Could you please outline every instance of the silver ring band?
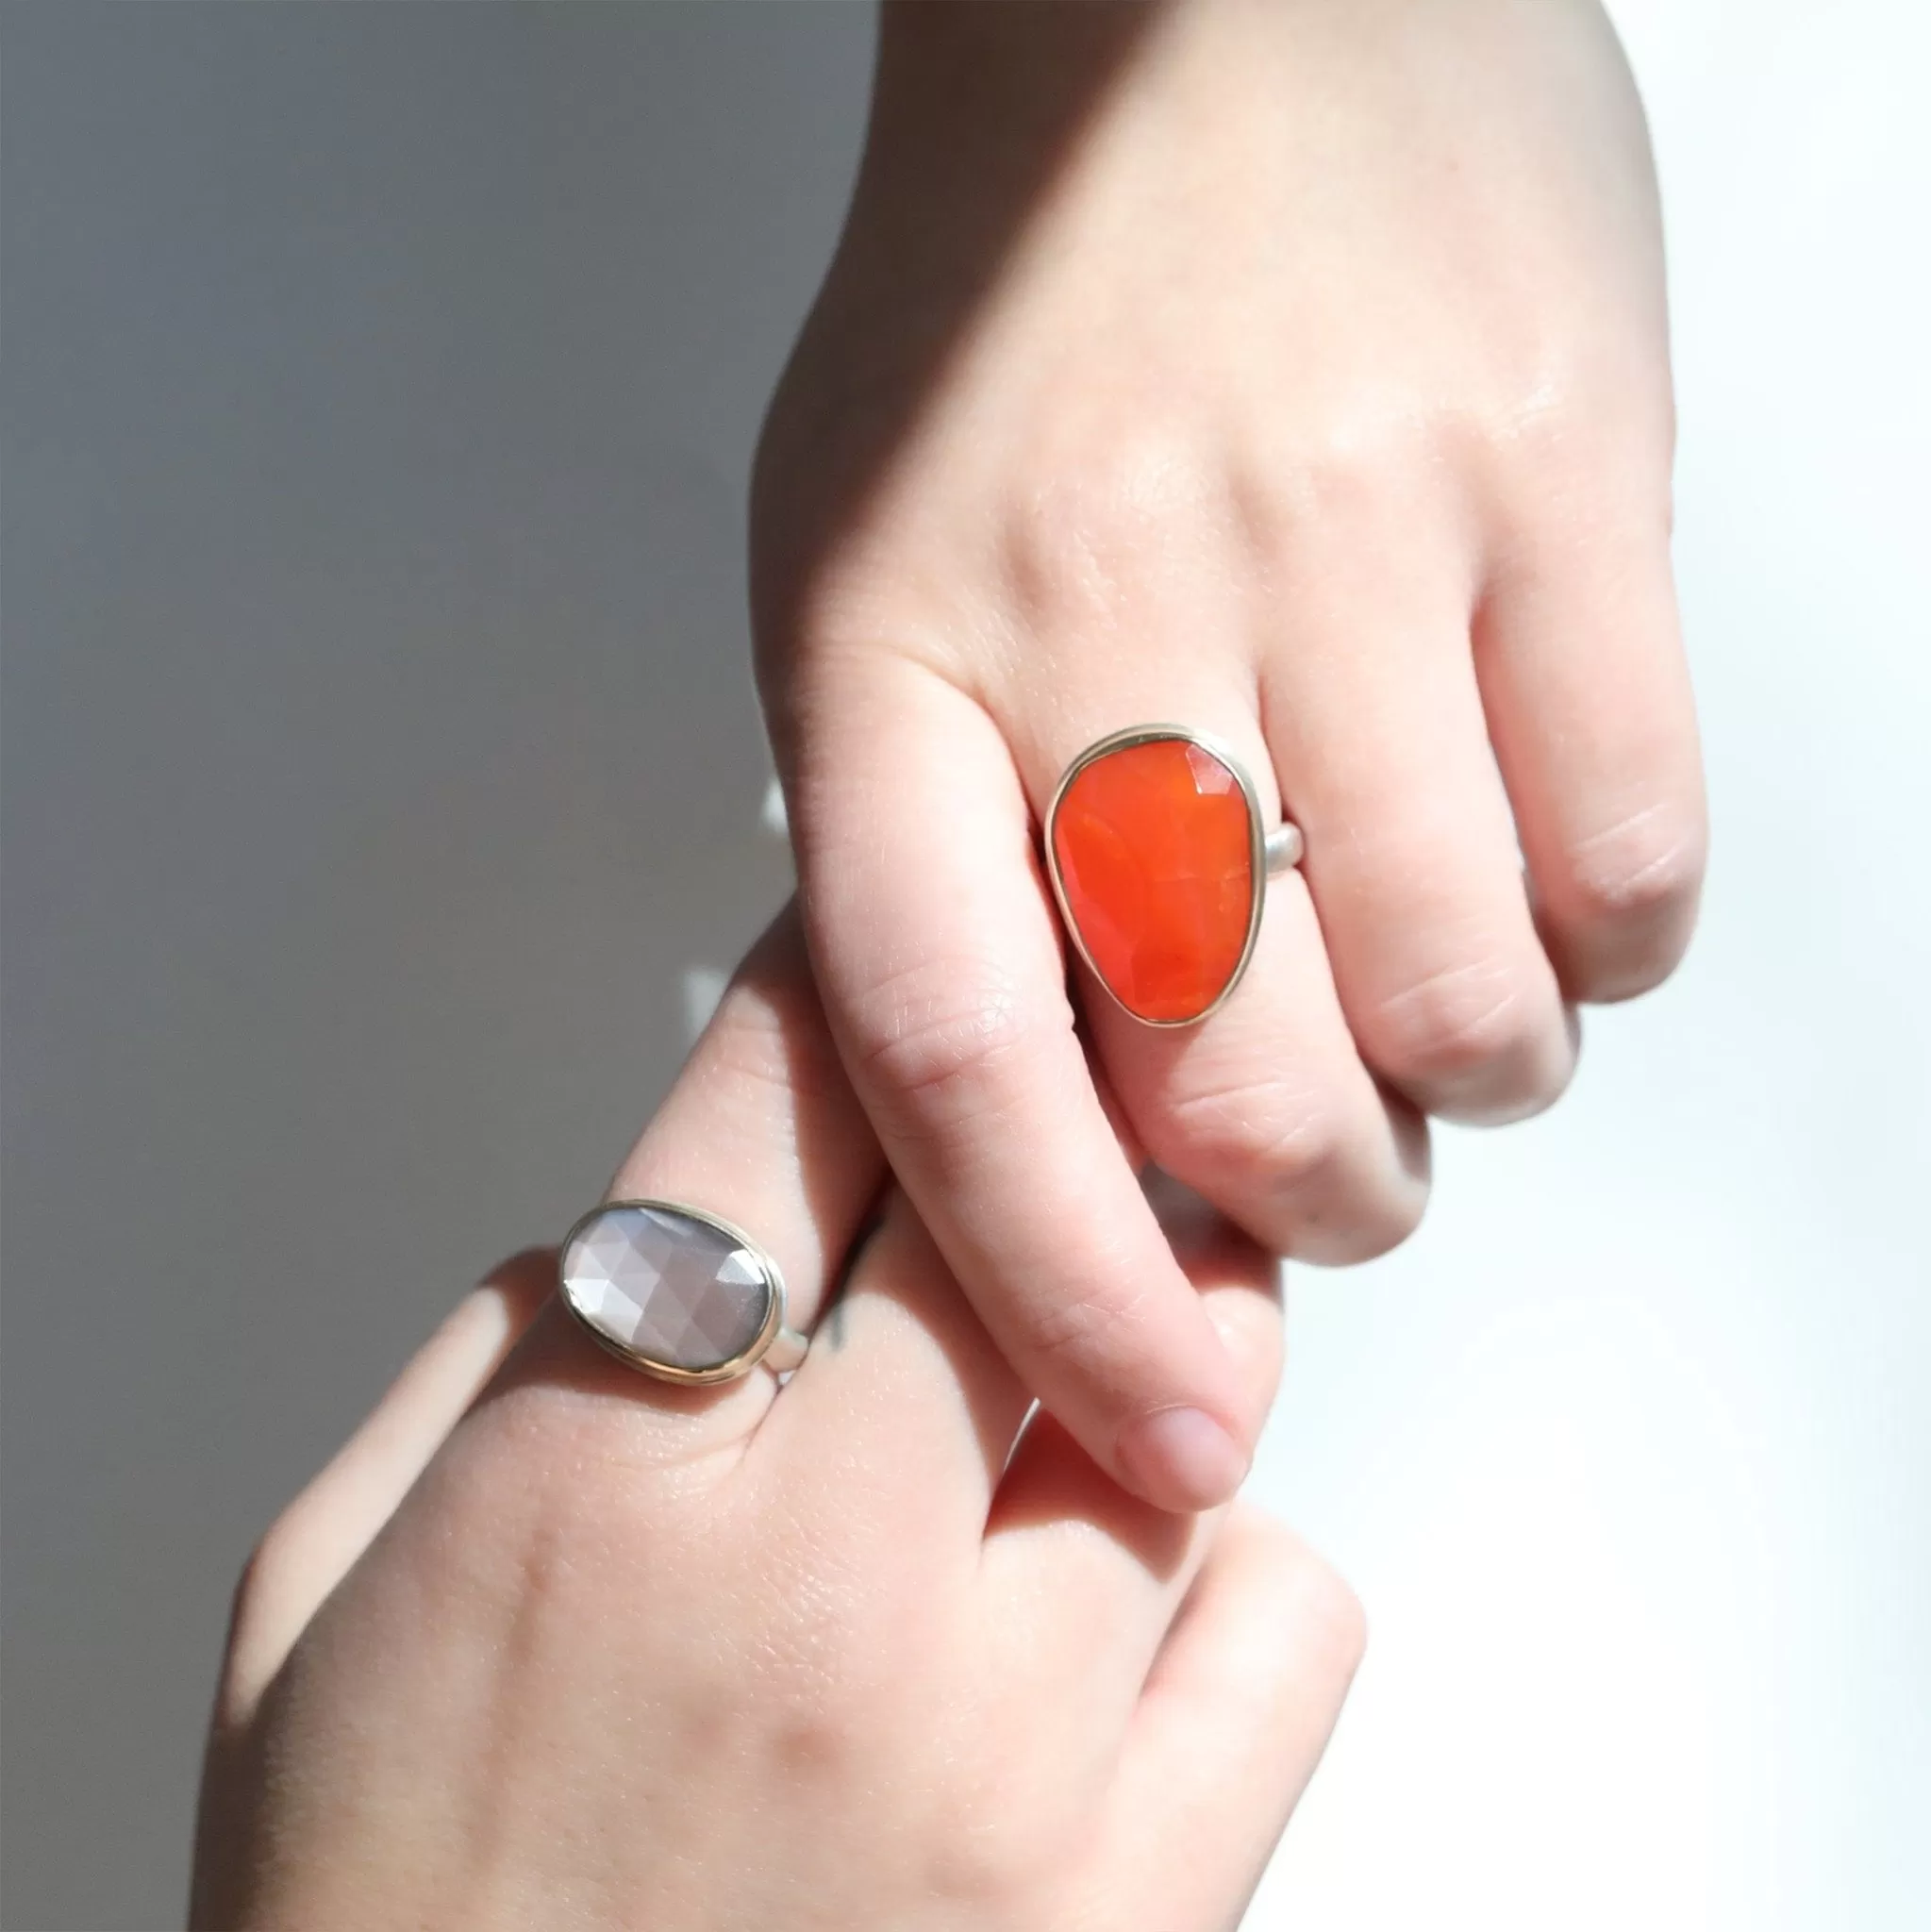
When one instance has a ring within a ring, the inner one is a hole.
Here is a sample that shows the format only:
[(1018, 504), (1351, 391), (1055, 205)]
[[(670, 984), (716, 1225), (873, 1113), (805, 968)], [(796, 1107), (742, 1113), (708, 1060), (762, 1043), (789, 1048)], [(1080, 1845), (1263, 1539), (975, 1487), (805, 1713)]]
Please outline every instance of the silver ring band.
[(743, 1229), (707, 1210), (662, 1198), (607, 1201), (579, 1219), (565, 1238), (559, 1269), (561, 1298), (597, 1344), (642, 1374), (675, 1384), (703, 1386), (734, 1380), (760, 1364), (781, 1374), (794, 1371), (805, 1358), (808, 1339), (786, 1325), (786, 1286), (776, 1261)]
[(1305, 856), (1306, 841), (1300, 827), (1291, 821), (1286, 821), (1267, 834), (1264, 841), (1265, 870), (1270, 878), (1300, 866)]

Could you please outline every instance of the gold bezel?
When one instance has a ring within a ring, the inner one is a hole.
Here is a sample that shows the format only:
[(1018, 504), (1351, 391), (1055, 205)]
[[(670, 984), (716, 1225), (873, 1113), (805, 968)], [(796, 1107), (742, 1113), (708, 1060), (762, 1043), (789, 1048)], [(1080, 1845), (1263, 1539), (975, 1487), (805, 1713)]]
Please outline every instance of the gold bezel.
[[(1267, 884), (1265, 840), (1259, 798), (1246, 768), (1231, 748), (1211, 735), (1178, 724), (1157, 724), (1125, 728), (1100, 739), (1078, 755), (1061, 775), (1046, 812), (1043, 833), (1045, 864), (1065, 929), (1083, 964), (1115, 1006), (1140, 1024), (1173, 1030), (1199, 1024), (1222, 1008), (1242, 979), (1257, 941)], [(1246, 934), (1240, 955), (1217, 997), (1198, 1013), (1183, 1019), (1153, 1019), (1136, 1012), (1114, 991), (1092, 959), (1068, 902), (1054, 837), (1058, 812), (1072, 783), (1088, 766), (1111, 753), (1147, 743), (1176, 741), (1199, 747), (1224, 766), (1238, 783), (1247, 808), (1250, 849), (1251, 903)]]
[[(573, 1317), (598, 1346), (631, 1367), (662, 1381), (684, 1386), (707, 1386), (736, 1379), (761, 1361), (786, 1323), (786, 1286), (776, 1261), (744, 1230), (725, 1218), (688, 1203), (653, 1196), (606, 1200), (580, 1216), (565, 1235), (559, 1253), (559, 1295)], [(601, 1332), (575, 1305), (563, 1275), (572, 1244), (583, 1230), (604, 1214), (621, 1209), (645, 1209), (672, 1214), (713, 1227), (749, 1253), (757, 1264), (769, 1290), (766, 1316), (757, 1337), (743, 1352), (726, 1361), (707, 1369), (693, 1370), (662, 1361), (627, 1347)]]

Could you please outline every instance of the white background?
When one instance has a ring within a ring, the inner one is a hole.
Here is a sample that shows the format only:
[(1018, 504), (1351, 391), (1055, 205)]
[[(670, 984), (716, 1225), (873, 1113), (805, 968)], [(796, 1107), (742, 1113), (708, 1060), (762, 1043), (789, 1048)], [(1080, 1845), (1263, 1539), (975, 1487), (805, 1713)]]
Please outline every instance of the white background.
[(1291, 1276), (1290, 1376), (1259, 1474), (1259, 1491), (1340, 1563), (1370, 1607), (1371, 1650), (1330, 1756), (1249, 1919), (1251, 1926), (1546, 1932), (1919, 1932), (1931, 1919), (1931, 138), (1923, 89), (1931, 51), (1923, 11), (1881, 1), (1628, 0), (1614, 8), (1647, 98), (1665, 193), (1682, 426), (1677, 557), (1713, 789), (1714, 854), (1703, 929), (1681, 978), (1635, 1008), (1590, 1018), (1582, 1076), (1546, 1120), (1495, 1137), (1443, 1136), (1437, 1197), (1419, 1239), (1363, 1274)]

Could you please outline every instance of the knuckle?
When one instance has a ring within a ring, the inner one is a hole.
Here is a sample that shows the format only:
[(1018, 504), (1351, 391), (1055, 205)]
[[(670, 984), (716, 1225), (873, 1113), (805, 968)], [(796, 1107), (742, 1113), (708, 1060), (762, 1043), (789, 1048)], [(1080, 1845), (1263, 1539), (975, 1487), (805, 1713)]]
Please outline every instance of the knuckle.
[(1289, 1257), (1333, 1266), (1372, 1260), (1396, 1248), (1416, 1230), (1426, 1206), (1427, 1181), (1404, 1164), (1397, 1148), (1379, 1154), (1387, 1124), (1350, 1124), (1338, 1095), (1277, 1076), (1220, 1086), (1176, 1098), (1146, 1129), (1148, 1151), (1162, 1169), (1249, 1225), (1250, 1232)]
[(1272, 1591), (1295, 1636), (1293, 1655), (1297, 1675), (1304, 1663), (1342, 1677), (1352, 1674), (1365, 1652), (1368, 1635), (1366, 1612), (1357, 1592), (1331, 1562), (1287, 1525), (1271, 1517), (1257, 1515), (1243, 1519), (1243, 1529), (1260, 1553), (1264, 1570), (1272, 1573)]
[(1564, 891), (1574, 916), (1592, 926), (1646, 926), (1679, 917), (1694, 905), (1700, 891), (1705, 863), (1705, 833), (1700, 817), (1673, 805), (1650, 805), (1580, 841), (1568, 856)]
[(1314, 1211), (1307, 1216), (1289, 1251), (1291, 1257), (1327, 1265), (1354, 1265), (1379, 1258), (1399, 1247), (1415, 1233), (1424, 1215), (1428, 1195), (1426, 1184), (1401, 1185), (1397, 1183), (1377, 1190), (1371, 1203), (1340, 1221)]
[[(902, 1537), (892, 1560), (882, 1565), (868, 1558), (826, 1563), (823, 1550), (806, 1560), (813, 1588), (774, 1595), (747, 1671), (733, 1674), (755, 1748), (787, 1786), (851, 1795), (863, 1791), (881, 1761), (893, 1764), (930, 1800), (931, 1813), (909, 1837), (941, 1846), (986, 1780), (976, 1701), (961, 1701), (950, 1658), (957, 1641), (952, 1610), (917, 1599), (925, 1577), (909, 1575)], [(898, 1573), (880, 1590), (881, 1566)]]
[(261, 1690), (275, 1667), (287, 1656), (288, 1641), (276, 1636), (289, 1625), (288, 1607), (299, 1591), (308, 1535), (300, 1520), (299, 1499), (270, 1525), (245, 1558), (230, 1596), (229, 1615), (216, 1687), (213, 1720), (216, 1736), (234, 1737), (247, 1725), (258, 1705)]
[(1506, 479), (1513, 481), (1524, 504), (1532, 509), (1549, 508), (1552, 487), (1559, 496), (1567, 478), (1585, 476), (1590, 466), (1612, 457), (1613, 413), (1593, 405), (1581, 371), (1562, 361), (1530, 357), (1516, 379), (1496, 390), (1471, 426), (1478, 442), (1502, 459)]
[(1007, 522), (1003, 558), (1018, 598), (1036, 619), (1087, 620), (1111, 610), (1171, 546), (1171, 530), (1196, 523), (1214, 494), (1208, 468), (1186, 439), (1157, 427), (1140, 426), (1075, 447), (1048, 447), (1035, 454), (1029, 465), (1030, 484), (1016, 492)]
[(1221, 1084), (1177, 1097), (1147, 1137), (1156, 1159), (1177, 1178), (1203, 1191), (1252, 1191), (1318, 1192), (1335, 1179), (1346, 1154), (1346, 1138), (1328, 1101), (1303, 1083), (1276, 1075)]
[(1049, 1042), (1054, 1026), (1070, 1030), (1071, 1012), (1041, 1014), (1040, 1001), (1026, 997), (1010, 974), (986, 962), (934, 958), (894, 974), (852, 1003), (847, 1017), (862, 1071), (910, 1108), (914, 1121), (928, 1133), (962, 1126), (1009, 1107), (1024, 1086), (1029, 1066)]
[(1502, 458), (1516, 514), (1525, 521), (1570, 526), (1594, 522), (1601, 512), (1584, 508), (1606, 501), (1605, 479), (1619, 478), (1647, 494), (1658, 486), (1667, 502), (1668, 460), (1674, 439), (1674, 407), (1669, 385), (1634, 377), (1631, 370), (1607, 362), (1582, 362), (1553, 354), (1534, 359), (1530, 374), (1501, 395), (1484, 422), (1483, 440)]
[(1458, 1081), (1526, 1056), (1537, 1042), (1545, 1022), (1523, 974), (1514, 962), (1494, 954), (1435, 969), (1382, 1003), (1374, 1017), (1384, 1069), (1398, 1080), (1421, 1082)]
[(1440, 458), (1426, 429), (1380, 412), (1344, 413), (1317, 433), (1306, 432), (1287, 446), (1255, 450), (1241, 468), (1236, 506), (1249, 544), (1265, 558), (1286, 558), (1296, 568), (1318, 557), (1378, 555), (1390, 542), (1407, 542), (1423, 505), (1429, 502)]
[(1025, 1900), (1037, 1899), (1056, 1862), (1040, 1837), (995, 1814), (977, 1824), (964, 1817), (940, 1833), (928, 1857), (922, 1889), (927, 1896), (990, 1915), (993, 1923), (1006, 1923), (1008, 1910)]
[(990, 1923), (1007, 1924), (1022, 1902), (1039, 1903), (1066, 1866), (1065, 1846), (1074, 1826), (1064, 1780), (1014, 1765), (1009, 1753), (994, 1751), (984, 1741), (954, 1752), (945, 1784), (943, 1822), (934, 1833), (922, 1877), (924, 1894), (985, 1914)]
[(230, 1644), (254, 1625), (265, 1608), (276, 1599), (286, 1580), (297, 1572), (306, 1537), (304, 1515), (299, 1498), (285, 1508), (265, 1530), (244, 1560), (231, 1594), (230, 1620)]
[(1406, 474), (1405, 454), (1361, 439), (1334, 436), (1316, 448), (1300, 448), (1292, 464), (1265, 470), (1254, 494), (1262, 529), (1323, 545), (1370, 537), (1383, 530), (1403, 492), (1396, 479)]
[[(866, 1764), (884, 1739), (904, 1742), (893, 1735), (900, 1714), (893, 1699), (880, 1690), (877, 1648), (862, 1656), (854, 1634), (826, 1615), (812, 1619), (793, 1614), (770, 1620), (749, 1686), (739, 1684), (760, 1729), (760, 1750), (788, 1785), (831, 1787), (861, 1777)], [(891, 1634), (880, 1632), (877, 1641), (889, 1644)]]
[(1300, 1554), (1300, 1573), (1296, 1581), (1296, 1616), (1314, 1659), (1340, 1678), (1351, 1678), (1365, 1654), (1369, 1635), (1366, 1611), (1356, 1591), (1326, 1559), (1304, 1547)]

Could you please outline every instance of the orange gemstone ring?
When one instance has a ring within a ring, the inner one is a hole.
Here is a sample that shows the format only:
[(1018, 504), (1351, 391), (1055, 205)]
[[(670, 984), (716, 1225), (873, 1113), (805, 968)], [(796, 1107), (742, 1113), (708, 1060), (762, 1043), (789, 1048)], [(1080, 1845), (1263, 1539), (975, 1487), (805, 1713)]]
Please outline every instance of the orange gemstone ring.
[(1227, 999), (1245, 971), (1258, 933), (1267, 877), (1301, 862), (1303, 835), (1290, 821), (1268, 833), (1253, 781), (1232, 751), (1203, 734), (1179, 725), (1151, 724), (1116, 732), (1089, 746), (1067, 767), (1047, 811), (1044, 841), (1047, 868), (1066, 926), (1082, 958), (1113, 1000), (1133, 1018), (1156, 1026), (1185, 1026), (1205, 1019)]

